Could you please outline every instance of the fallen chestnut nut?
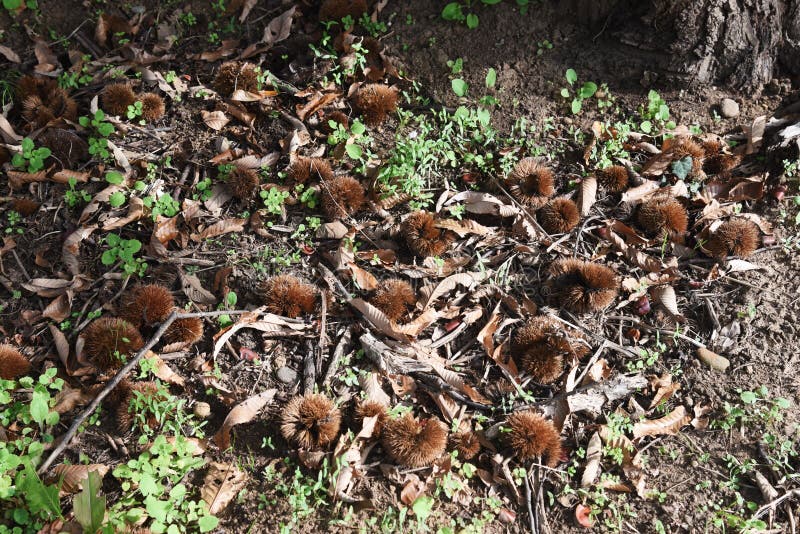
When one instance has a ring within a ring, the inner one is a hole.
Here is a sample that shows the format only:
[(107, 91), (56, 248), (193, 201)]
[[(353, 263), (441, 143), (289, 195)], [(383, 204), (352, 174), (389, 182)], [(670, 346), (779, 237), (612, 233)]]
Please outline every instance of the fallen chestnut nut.
[(651, 311), (649, 299), (644, 295), (638, 299), (637, 298), (636, 305), (636, 312), (640, 315), (645, 315)]
[(635, 343), (638, 343), (641, 337), (641, 333), (639, 329), (635, 328), (630, 328), (626, 331), (625, 335), (626, 337)]

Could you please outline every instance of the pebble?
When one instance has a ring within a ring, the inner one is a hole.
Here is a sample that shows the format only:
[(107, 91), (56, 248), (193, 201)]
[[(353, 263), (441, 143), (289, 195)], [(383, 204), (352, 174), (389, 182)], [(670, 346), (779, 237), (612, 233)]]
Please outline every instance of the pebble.
[(726, 118), (732, 118), (738, 116), (740, 112), (739, 104), (730, 98), (726, 98), (721, 101), (720, 106), (720, 111), (722, 116)]
[(290, 368), (285, 366), (278, 369), (276, 374), (278, 379), (282, 382), (287, 384), (291, 384), (295, 382), (297, 378), (297, 372)]
[(209, 404), (205, 402), (198, 402), (194, 404), (193, 411), (194, 415), (202, 419), (207, 418), (211, 412), (211, 408)]

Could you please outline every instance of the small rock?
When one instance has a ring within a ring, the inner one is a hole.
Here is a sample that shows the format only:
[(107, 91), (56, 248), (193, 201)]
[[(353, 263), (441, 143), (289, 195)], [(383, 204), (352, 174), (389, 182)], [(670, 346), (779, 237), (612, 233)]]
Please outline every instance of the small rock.
[(198, 402), (194, 404), (193, 411), (194, 415), (201, 419), (205, 419), (209, 416), (211, 412), (211, 408), (209, 404), (205, 402)]
[(740, 112), (739, 104), (733, 100), (728, 98), (726, 98), (721, 101), (720, 106), (720, 111), (722, 116), (726, 118), (732, 118), (738, 116)]
[(291, 384), (295, 382), (297, 378), (297, 372), (290, 368), (285, 366), (278, 369), (276, 374), (278, 379), (282, 382), (287, 384)]

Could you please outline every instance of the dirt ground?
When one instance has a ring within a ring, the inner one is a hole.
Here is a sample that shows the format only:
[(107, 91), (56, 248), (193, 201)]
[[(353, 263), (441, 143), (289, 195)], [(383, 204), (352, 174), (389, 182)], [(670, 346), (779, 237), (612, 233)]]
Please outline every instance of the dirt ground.
[[(450, 288), (438, 321), (417, 337), (427, 341), (465, 323), (457, 338), (436, 352), (492, 405), (486, 411), (463, 403), (467, 390), (431, 389), (417, 373), (380, 373), (384, 394), (422, 414), (446, 419), (436, 396), (449, 391), (483, 439), (472, 478), (445, 456), (432, 468), (398, 468), (374, 438), (345, 494), (351, 502), (330, 498), (331, 447), (317, 457), (287, 441), (278, 428), (287, 400), (303, 392), (308, 361), (318, 359), (316, 386), (344, 407), (343, 428), (361, 429), (352, 409), (363, 388), (354, 376), (377, 369), (357, 340), (367, 332), (382, 333), (355, 311), (325, 273), (340, 256), (344, 238), (295, 238), (298, 226), (319, 211), (307, 210), (293, 195), (278, 217), (265, 213), (258, 200), (230, 200), (194, 221), (183, 212), (184, 235), (159, 250), (150, 217), (124, 225), (118, 233), (142, 241), (149, 267), (141, 282), (165, 284), (189, 312), (262, 306), (258, 283), (272, 274), (290, 272), (310, 281), (327, 294), (324, 309), (305, 317), (314, 334), (289, 337), (243, 328), (211, 356), (221, 325), (207, 318), (203, 340), (165, 360), (186, 382), (170, 389), (190, 407), (208, 402), (207, 436), (216, 434), (234, 405), (272, 387), (278, 392), (268, 407), (235, 428), (231, 450), (208, 444), (207, 460), (241, 468), (248, 479), (221, 513), (217, 532), (333, 531), (530, 532), (525, 483), (513, 488), (504, 469), (523, 466), (501, 441), (484, 435), (510, 412), (530, 403), (552, 417), (568, 373), (549, 386), (526, 381), (527, 397), (521, 398), (477, 336), (496, 313), (499, 346), (533, 310), (559, 313), (543, 289), (546, 264), (567, 249), (594, 261), (610, 256), (624, 279), (646, 275), (594, 231), (574, 232), (557, 248), (558, 238), (520, 239), (511, 220), (490, 214), (468, 214), (471, 219), (496, 231), (497, 240), (468, 233), (449, 254), (448, 273), (438, 275), (397, 241), (397, 222), (412, 209), (406, 204), (365, 211), (345, 220), (364, 250), (356, 263), (380, 282), (397, 275), (430, 292), (448, 274), (489, 268), (493, 278), (473, 292)], [(650, 384), (604, 405), (600, 414), (568, 413), (560, 436), (565, 451), (556, 468), (528, 464), (542, 491), (532, 504), (540, 532), (795, 532), (800, 499), (788, 497), (774, 510), (759, 510), (769, 501), (797, 490), (798, 453), (792, 444), (800, 440), (800, 335), (796, 326), (800, 261), (797, 252), (797, 185), (767, 163), (763, 152), (747, 156), (744, 174), (765, 178), (761, 196), (735, 202), (774, 229), (747, 261), (759, 268), (715, 277), (721, 265), (701, 253), (679, 258), (673, 284), (684, 321), (676, 323), (660, 309), (638, 317), (623, 291), (610, 309), (580, 317), (595, 353), (604, 340), (632, 350), (631, 328), (638, 327), (636, 345), (655, 358), (638, 358), (604, 344), (599, 353), (608, 371), (602, 380), (641, 374)], [(530, 136), (556, 171), (559, 194), (593, 171), (583, 158), (594, 123), (634, 116), (653, 89), (665, 100), (674, 123), (743, 143), (743, 128), (796, 98), (799, 88), (788, 79), (756, 96), (714, 87), (682, 89), (677, 76), (648, 70), (654, 53), (623, 44), (626, 30), (565, 14), (555, 3), (533, 3), (524, 15), (512, 1), (474, 7), (480, 21), (476, 30), (440, 17), (444, 2), (389, 0), (375, 16), (387, 25), (378, 38), (397, 73), (380, 79), (420, 98), (400, 105), (417, 114), (474, 106), (485, 92), (493, 95), (492, 126), (506, 136), (521, 117), (537, 127)], [(333, 61), (311, 53), (324, 36), (313, 2), (258, 1), (245, 21), (226, 34), (224, 22), (236, 19), (243, 3), (228, 5), (224, 15), (203, 1), (156, 3), (59, 2), (39, 0), (40, 15), (0, 13), (1, 44), (20, 55), (20, 63), (0, 62), (8, 82), (47, 61), (33, 52), (33, 36), (41, 35), (62, 66), (69, 66), (68, 50), (80, 50), (119, 68), (138, 85), (138, 71), (174, 72), (189, 87), (211, 87), (221, 63), (255, 42), (263, 49), (247, 58), (299, 90), (343, 92), (330, 106), (357, 117), (345, 95), (357, 76), (338, 85), (321, 81)], [(102, 205), (97, 215), (63, 203), (67, 184), (47, 181), (13, 190), (3, 182), (4, 221), (16, 194), (42, 205), (9, 233), (15, 245), (1, 251), (4, 307), (0, 316), (6, 341), (24, 348), (36, 371), (55, 366), (73, 388), (96, 392), (104, 377), (78, 372), (75, 350), (60, 359), (52, 332), (68, 318), (73, 324), (63, 330), (72, 348), (94, 309), (113, 315), (137, 280), (103, 265), (103, 228), (79, 242), (77, 260), (86, 286), (72, 293), (65, 320), (42, 317), (55, 294), (30, 290), (31, 279), (72, 279), (61, 247), (76, 230), (124, 214)], [(165, 117), (144, 127), (127, 121), (127, 134), (117, 141), (141, 179), (150, 163), (171, 154), (172, 164), (157, 175), (173, 197), (186, 200), (205, 177), (216, 177), (216, 158), (230, 148), (271, 161), (261, 183), (279, 183), (297, 130), (292, 118), (308, 99), (283, 92), (235, 108), (255, 118), (249, 125), (234, 113), (235, 104), (218, 96), (169, 98)], [(620, 415), (657, 420), (680, 406), (690, 414), (682, 429), (634, 439), (637, 465), (614, 463), (605, 449), (599, 480), (581, 489), (590, 439)], [(82, 432), (63, 454), (69, 462), (119, 465), (135, 454), (137, 434), (119, 434), (113, 414), (103, 411), (99, 423)], [(591, 105), (575, 116), (561, 93), (568, 68), (604, 87), (614, 100), (607, 113)], [(137, 51), (97, 45), (94, 26), (100, 13), (147, 17), (131, 40)], [(432, 185), (433, 209), (448, 184), (449, 194), (476, 189), (503, 197), (488, 176), (476, 186), (464, 178), (482, 173), (462, 160)], [(394, 116), (370, 130), (376, 159), (386, 163), (403, 123)], [(586, 226), (603, 227), (608, 219), (625, 220), (618, 195), (600, 194)], [(260, 44), (265, 25), (297, 3), (290, 35), (271, 46)], [(196, 19), (167, 51), (157, 51), (159, 22), (175, 24), (180, 13), (192, 13)], [(299, 152), (334, 159), (320, 117), (305, 121), (311, 136)], [(71, 90), (83, 116), (109, 78), (94, 64), (91, 81)], [(421, 526), (404, 494), (412, 477), (423, 482), (420, 494), (434, 496), (433, 510)], [(245, 219), (240, 230), (197, 240), (188, 238), (219, 220)], [(713, 370), (695, 356), (698, 342), (730, 360), (726, 371)], [(107, 186), (94, 160), (80, 167), (93, 175), (84, 186), (91, 199)], [(336, 157), (336, 170), (376, 184), (352, 158)], [(329, 382), (321, 378), (347, 331), (354, 341), (342, 345), (344, 360)], [(204, 113), (223, 110), (231, 122), (218, 132), (203, 123)], [(120, 483), (107, 474), (102, 487), (110, 503), (124, 496)], [(648, 406), (666, 375), (671, 390), (664, 407)], [(740, 104), (737, 116), (720, 117), (720, 105), (726, 97)], [(338, 271), (348, 292), (366, 296), (361, 284)], [(194, 492), (205, 484), (203, 467), (186, 480)], [(451, 495), (442, 486), (450, 473), (465, 484)], [(452, 78), (463, 79), (470, 88), (467, 98), (453, 93)], [(63, 434), (80, 407), (63, 414), (55, 435)], [(7, 114), (17, 133), (27, 132), (17, 109)], [(742, 395), (764, 386), (767, 392), (750, 405)], [(487, 89), (484, 81), (490, 68), (497, 72), (496, 85)], [(641, 152), (630, 157), (637, 169), (651, 155)], [(376, 261), (373, 252), (392, 251), (393, 261)], [(475, 324), (466, 324), (467, 310), (483, 312)], [(209, 22), (220, 34), (220, 42), (208, 42)], [(591, 513), (592, 526), (580, 526), (581, 510)], [(770, 412), (777, 398), (787, 399), (791, 406)], [(321, 324), (329, 342), (317, 352)], [(197, 55), (217, 49), (225, 53), (210, 60)], [(450, 62), (462, 58), (464, 71), (453, 73)], [(689, 210), (696, 219), (704, 207), (696, 202)], [(790, 444), (780, 457), (773, 442)], [(659, 245), (651, 242), (644, 250), (657, 256)], [(756, 472), (772, 486), (771, 500)], [(773, 193), (781, 184), (789, 185), (784, 197)], [(239, 302), (224, 304), (231, 291)]]

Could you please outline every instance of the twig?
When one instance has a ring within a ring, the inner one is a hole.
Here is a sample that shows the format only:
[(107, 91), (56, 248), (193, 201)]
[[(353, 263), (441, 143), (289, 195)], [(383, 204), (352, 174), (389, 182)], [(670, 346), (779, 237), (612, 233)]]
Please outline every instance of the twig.
[(317, 375), (322, 375), (322, 363), (326, 349), (328, 338), (326, 330), (327, 326), (327, 296), (326, 292), (322, 292), (321, 297), (321, 309), (320, 332), (319, 341), (316, 354), (315, 365), (315, 370)]
[(526, 503), (527, 510), (529, 518), (529, 522), (530, 528), (532, 533), (538, 534), (538, 531), (536, 517), (534, 514), (532, 504), (532, 490), (531, 486), (530, 477), (532, 473), (528, 472), (525, 477)]
[(12, 247), (11, 252), (25, 277), (27, 281), (31, 281), (31, 278), (18, 256), (16, 251)]
[(321, 386), (324, 387), (330, 382), (333, 376), (338, 370), (339, 363), (344, 355), (347, 346), (349, 346), (352, 336), (352, 329), (348, 328), (341, 337), (335, 349), (327, 370), (322, 381)]
[(313, 342), (310, 340), (306, 340), (306, 352), (303, 364), (303, 391), (305, 395), (313, 392), (316, 380), (315, 349)]
[(783, 495), (760, 507), (754, 514), (753, 519), (756, 519), (760, 517), (770, 509), (774, 509), (777, 505), (786, 500), (793, 497), (800, 497), (800, 489), (793, 489), (795, 490), (788, 491)]
[(251, 313), (247, 310), (235, 310), (233, 311), (222, 311), (196, 312), (183, 314), (173, 311), (160, 326), (150, 339), (136, 354), (106, 385), (83, 412), (75, 419), (67, 431), (62, 437), (59, 445), (55, 447), (43, 464), (38, 468), (37, 473), (41, 474), (45, 472), (56, 459), (66, 448), (84, 421), (91, 416), (100, 404), (119, 383), (137, 366), (140, 361), (160, 339), (169, 326), (178, 318), (193, 318), (214, 317), (226, 314), (233, 315)]

